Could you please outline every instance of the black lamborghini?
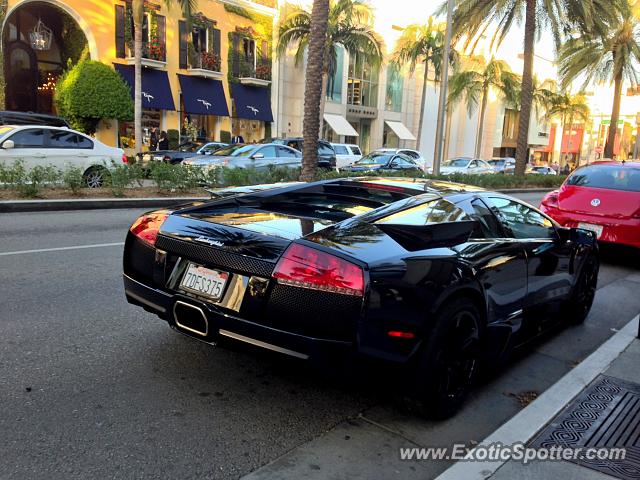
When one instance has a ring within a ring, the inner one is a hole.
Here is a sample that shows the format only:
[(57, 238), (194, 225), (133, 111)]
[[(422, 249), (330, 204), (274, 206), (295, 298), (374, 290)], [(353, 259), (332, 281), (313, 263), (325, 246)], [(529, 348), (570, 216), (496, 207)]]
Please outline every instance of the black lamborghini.
[(464, 399), (480, 366), (506, 358), (511, 350), (563, 320), (584, 321), (594, 300), (599, 264), (595, 234), (584, 230), (563, 228), (531, 206), (508, 196), (458, 184), (420, 179), (358, 178), (223, 191), (210, 201), (147, 213), (134, 222), (127, 237), (124, 253), (124, 282), (127, 301), (163, 318), (176, 331), (214, 345), (222, 336), (303, 359), (327, 358), (344, 354), (381, 360), (402, 370), (407, 392), (429, 415), (443, 417), (454, 413)]

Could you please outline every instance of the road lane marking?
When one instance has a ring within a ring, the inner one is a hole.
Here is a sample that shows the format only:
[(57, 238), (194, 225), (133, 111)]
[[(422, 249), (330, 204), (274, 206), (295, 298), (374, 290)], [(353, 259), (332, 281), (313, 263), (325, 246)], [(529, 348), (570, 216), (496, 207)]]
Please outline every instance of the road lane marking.
[(0, 256), (8, 256), (28, 254), (35, 253), (41, 253), (63, 251), (85, 249), (98, 248), (119, 246), (123, 246), (125, 242), (118, 242), (116, 243), (112, 243), (96, 244), (75, 246), (40, 249), (18, 251), (8, 252), (1, 252)]

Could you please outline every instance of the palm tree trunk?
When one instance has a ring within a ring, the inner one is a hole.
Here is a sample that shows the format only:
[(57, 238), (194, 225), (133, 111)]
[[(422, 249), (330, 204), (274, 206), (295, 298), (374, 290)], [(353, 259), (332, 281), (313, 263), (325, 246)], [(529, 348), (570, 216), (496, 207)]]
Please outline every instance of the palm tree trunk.
[(536, 25), (536, 0), (526, 0), (526, 11), (524, 49), (524, 67), (522, 79), (521, 98), (521, 107), (520, 111), (516, 153), (516, 158), (515, 175), (524, 175), (528, 158), (528, 143), (530, 120), (533, 96), (533, 71)]
[(485, 89), (483, 92), (478, 129), (476, 145), (475, 156), (477, 158), (481, 158), (482, 153), (483, 139), (483, 133), (487, 106), (488, 96), (488, 91)]
[(424, 73), (422, 89), (421, 105), (418, 129), (416, 143), (416, 150), (420, 150), (420, 147), (422, 135), (422, 131), (425, 112), (426, 106), (426, 99), (428, 80), (429, 69), (428, 64), (428, 59), (426, 59), (424, 63)]
[(623, 80), (622, 73), (621, 71), (615, 78), (614, 97), (611, 118), (611, 122), (609, 128), (608, 136), (604, 152), (604, 158), (612, 159), (614, 155), (614, 150), (621, 104), (621, 96)]
[(312, 181), (315, 177), (318, 154), (318, 135), (320, 127), (319, 114), (322, 96), (323, 72), (329, 11), (329, 0), (314, 0), (312, 11), (308, 50), (308, 59), (305, 83), (305, 99), (303, 125), (303, 153), (301, 181)]
[(322, 132), (324, 121), (324, 116), (326, 101), (326, 94), (329, 78), (329, 74), (325, 71), (322, 75), (322, 91), (320, 103), (319, 116), (319, 137), (322, 138)]
[(134, 57), (135, 61), (134, 101), (134, 121), (135, 143), (135, 152), (138, 153), (142, 151), (142, 59), (142, 28), (144, 12), (144, 4), (143, 0), (134, 0), (132, 5), (134, 22)]

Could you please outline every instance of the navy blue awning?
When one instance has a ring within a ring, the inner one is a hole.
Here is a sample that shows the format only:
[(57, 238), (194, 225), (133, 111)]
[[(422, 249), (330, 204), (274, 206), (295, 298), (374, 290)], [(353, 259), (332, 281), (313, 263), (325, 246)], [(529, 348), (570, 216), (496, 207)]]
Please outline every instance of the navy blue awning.
[(182, 92), (184, 104), (185, 113), (206, 115), (229, 116), (229, 112), (223, 86), (221, 81), (178, 74)]
[(247, 86), (239, 84), (232, 84), (231, 89), (236, 111), (236, 117), (239, 118), (264, 121), (269, 122), (273, 122), (273, 116), (271, 106), (270, 89), (261, 87)]
[[(142, 73), (142, 104), (143, 108), (149, 108), (175, 111), (175, 106), (167, 72), (159, 70), (147, 68), (143, 68)], [(134, 96), (135, 76), (135, 67), (121, 64), (114, 64), (115, 68), (131, 87), (132, 98)]]

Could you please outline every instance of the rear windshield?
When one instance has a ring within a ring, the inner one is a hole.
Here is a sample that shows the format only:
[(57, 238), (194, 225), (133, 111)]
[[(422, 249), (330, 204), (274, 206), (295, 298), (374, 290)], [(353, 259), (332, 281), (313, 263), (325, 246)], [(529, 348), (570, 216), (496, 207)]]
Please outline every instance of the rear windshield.
[(578, 169), (571, 175), (567, 181), (567, 185), (626, 191), (640, 192), (640, 168), (606, 165), (593, 165)]

